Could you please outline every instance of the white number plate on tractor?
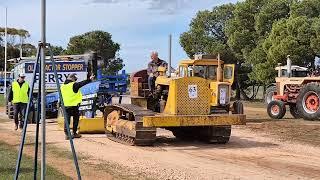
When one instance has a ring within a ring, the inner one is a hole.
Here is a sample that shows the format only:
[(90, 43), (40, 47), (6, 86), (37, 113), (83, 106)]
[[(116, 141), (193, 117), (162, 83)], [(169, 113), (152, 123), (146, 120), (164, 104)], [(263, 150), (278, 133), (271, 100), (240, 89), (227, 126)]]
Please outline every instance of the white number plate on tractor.
[(189, 98), (197, 98), (198, 97), (197, 86), (198, 85), (188, 85), (188, 90)]
[(227, 93), (226, 95), (227, 91), (226, 88), (221, 88), (220, 91), (220, 104), (225, 104), (226, 102), (226, 97)]

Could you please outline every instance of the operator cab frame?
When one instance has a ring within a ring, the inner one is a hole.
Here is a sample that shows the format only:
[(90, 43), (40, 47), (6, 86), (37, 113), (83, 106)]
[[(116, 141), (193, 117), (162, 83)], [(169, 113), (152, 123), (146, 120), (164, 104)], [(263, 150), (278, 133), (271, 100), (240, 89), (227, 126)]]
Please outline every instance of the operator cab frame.
[(178, 76), (181, 77), (200, 77), (206, 79), (210, 81), (218, 81), (217, 76), (218, 78), (218, 74), (219, 60), (223, 70), (223, 75), (222, 73), (223, 78), (223, 82), (228, 82), (233, 83), (234, 77), (234, 65), (232, 64), (224, 64), (224, 61), (216, 59), (201, 59), (197, 60), (183, 60), (179, 63), (178, 72)]
[[(307, 77), (309, 72), (308, 68), (295, 65), (292, 65), (291, 68), (292, 73), (292, 77)], [(288, 77), (287, 68), (288, 70), (287, 65), (281, 66), (281, 64), (280, 64), (274, 69), (277, 71), (278, 75), (278, 77)]]

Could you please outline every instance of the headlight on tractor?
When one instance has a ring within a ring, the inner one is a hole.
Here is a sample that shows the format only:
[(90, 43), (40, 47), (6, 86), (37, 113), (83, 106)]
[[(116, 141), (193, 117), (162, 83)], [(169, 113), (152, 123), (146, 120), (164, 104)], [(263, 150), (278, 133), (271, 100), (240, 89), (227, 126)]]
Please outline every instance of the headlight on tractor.
[(229, 87), (226, 85), (219, 85), (218, 91), (219, 95), (219, 104), (221, 105), (225, 105), (229, 104)]

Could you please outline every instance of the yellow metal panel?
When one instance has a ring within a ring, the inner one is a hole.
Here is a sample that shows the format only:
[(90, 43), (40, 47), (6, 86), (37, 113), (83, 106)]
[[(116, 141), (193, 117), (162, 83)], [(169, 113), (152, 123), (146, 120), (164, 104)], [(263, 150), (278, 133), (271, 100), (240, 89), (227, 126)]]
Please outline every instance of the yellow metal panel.
[[(104, 121), (103, 117), (89, 118), (81, 117), (79, 121), (79, 124), (78, 129), (79, 133), (103, 133), (105, 132), (104, 127)], [(58, 129), (60, 130), (64, 130), (64, 119), (65, 118), (61, 117), (59, 118), (58, 119)], [(73, 121), (71, 117), (70, 129), (72, 129), (73, 125)]]
[(146, 127), (171, 127), (192, 126), (206, 126), (227, 125), (245, 125), (246, 123), (246, 116), (244, 115), (231, 115), (225, 114), (227, 115), (204, 115), (200, 116), (184, 115), (170, 116), (170, 115), (148, 116), (143, 117), (143, 126)]
[(158, 85), (156, 84), (166, 85), (170, 85), (170, 83), (173, 78), (169, 78), (165, 76), (158, 76), (156, 79), (155, 84)]
[(103, 117), (89, 118), (81, 117), (79, 121), (79, 133), (105, 133), (104, 123), (104, 119)]
[(167, 114), (176, 114), (177, 109), (176, 108), (176, 83), (173, 81), (170, 82), (170, 83), (168, 96), (166, 104), (164, 111)]
[(210, 105), (213, 106), (217, 106), (218, 104), (219, 92), (219, 88), (218, 90), (219, 85), (224, 85), (228, 86), (228, 96), (229, 94), (228, 99), (229, 97), (228, 102), (230, 102), (231, 92), (231, 84), (227, 82), (210, 82), (211, 98)]
[(218, 86), (217, 82), (210, 82), (211, 98), (211, 100), (210, 105), (213, 106), (217, 106), (218, 104), (218, 99), (217, 101), (218, 95)]
[[(184, 77), (177, 79), (173, 79), (170, 83), (168, 99), (165, 108), (164, 113), (168, 114), (191, 115), (195, 114), (199, 115), (204, 114), (209, 114), (210, 110), (210, 97), (211, 95), (209, 87), (209, 82), (205, 79), (197, 77)], [(190, 86), (195, 86), (197, 92), (195, 97), (191, 98), (188, 91)]]

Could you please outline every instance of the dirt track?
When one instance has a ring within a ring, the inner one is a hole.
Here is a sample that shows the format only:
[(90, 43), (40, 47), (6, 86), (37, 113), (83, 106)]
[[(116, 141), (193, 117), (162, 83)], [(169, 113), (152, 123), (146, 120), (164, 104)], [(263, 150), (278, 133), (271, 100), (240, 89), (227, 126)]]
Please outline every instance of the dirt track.
[[(83, 138), (75, 140), (77, 151), (84, 155), (91, 157), (85, 161), (98, 164), (101, 163), (101, 166), (111, 166), (107, 168), (122, 168), (125, 174), (133, 175), (138, 178), (144, 177), (154, 179), (320, 179), (320, 147), (308, 144), (302, 144), (297, 141), (287, 141), (277, 136), (271, 135), (265, 132), (259, 132), (259, 127), (257, 123), (249, 123), (248, 126), (233, 127), (232, 137), (229, 143), (225, 145), (209, 145), (198, 142), (183, 142), (176, 140), (172, 134), (168, 131), (162, 130), (158, 130), (158, 141), (154, 147), (135, 147), (122, 145), (106, 139), (105, 135), (83, 135)], [(68, 141), (64, 140), (63, 132), (57, 130), (57, 125), (54, 123), (49, 123), (47, 133), (47, 141), (52, 145), (65, 149), (69, 148)], [(266, 119), (264, 109), (260, 108), (247, 108), (248, 119)], [(12, 130), (12, 122), (0, 124), (0, 129), (6, 129), (9, 134)], [(312, 126), (320, 129), (320, 123), (313, 123)], [(81, 168), (86, 169), (83, 163)], [(34, 129), (30, 129), (31, 135)]]

